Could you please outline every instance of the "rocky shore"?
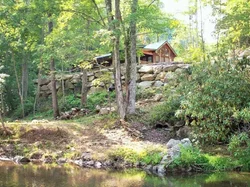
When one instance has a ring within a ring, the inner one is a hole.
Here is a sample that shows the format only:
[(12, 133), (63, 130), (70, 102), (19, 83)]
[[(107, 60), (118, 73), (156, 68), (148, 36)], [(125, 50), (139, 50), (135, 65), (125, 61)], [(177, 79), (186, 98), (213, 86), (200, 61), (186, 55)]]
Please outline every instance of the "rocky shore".
[[(8, 157), (3, 154), (0, 158), (0, 161), (7, 162), (14, 162), (18, 164), (26, 164), (30, 162), (33, 163), (49, 164), (56, 163), (60, 165), (62, 164), (69, 163), (85, 168), (108, 169), (116, 169), (135, 168), (139, 168), (147, 171), (161, 176), (166, 174), (169, 165), (177, 158), (181, 155), (182, 148), (192, 148), (192, 142), (187, 138), (180, 140), (170, 139), (165, 146), (167, 149), (167, 153), (163, 155), (161, 160), (157, 165), (148, 164), (148, 165), (142, 162), (133, 163), (125, 162), (127, 161), (116, 159), (118, 160), (104, 159), (98, 160), (94, 159), (91, 152), (83, 152), (80, 157), (73, 160), (62, 157), (59, 157), (60, 151), (56, 158), (52, 155), (45, 155), (40, 152), (34, 153), (29, 157), (21, 156), (17, 155), (13, 157)], [(191, 171), (190, 167), (187, 171)]]

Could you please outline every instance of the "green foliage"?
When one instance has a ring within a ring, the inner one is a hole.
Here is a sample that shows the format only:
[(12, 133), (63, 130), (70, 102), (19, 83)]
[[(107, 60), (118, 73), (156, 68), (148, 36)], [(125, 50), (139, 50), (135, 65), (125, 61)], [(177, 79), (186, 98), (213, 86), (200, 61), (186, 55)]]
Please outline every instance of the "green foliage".
[(183, 93), (184, 96), (181, 102), (180, 108), (176, 113), (177, 117), (183, 117), (191, 121), (191, 124), (198, 137), (205, 141), (215, 142), (220, 141), (227, 141), (230, 134), (234, 132), (231, 131), (236, 128), (236, 124), (240, 122), (239, 120), (233, 118), (235, 112), (240, 111), (249, 106), (250, 98), (248, 92), (250, 88), (250, 83), (247, 77), (247, 70), (240, 70), (237, 68), (237, 64), (233, 65), (222, 61), (214, 64), (203, 63), (193, 67), (192, 71), (192, 75), (181, 83), (177, 90), (179, 93)]
[(150, 124), (163, 123), (167, 122), (171, 124), (173, 124), (179, 120), (175, 115), (176, 110), (180, 107), (180, 98), (176, 97), (170, 97), (162, 104), (160, 104), (156, 106), (151, 109), (148, 117), (147, 120), (149, 123)]
[[(108, 95), (107, 91), (100, 91), (102, 92), (97, 92), (89, 95), (87, 99), (87, 103), (86, 107), (90, 110), (94, 111), (96, 106), (98, 105), (102, 106), (103, 105), (107, 105), (108, 103)], [(115, 92), (111, 92), (110, 94), (112, 102), (115, 98)]]
[(208, 160), (209, 160), (209, 164), (207, 165), (207, 169), (211, 170), (222, 171), (227, 171), (232, 170), (236, 167), (238, 163), (230, 158), (231, 157), (221, 156), (213, 156), (205, 155)]
[(142, 151), (139, 156), (140, 157), (140, 161), (144, 163), (149, 164), (155, 165), (159, 163), (160, 163), (161, 159), (162, 160), (164, 153), (165, 153), (167, 152), (162, 149), (155, 147), (151, 147), (147, 148), (148, 149)]
[(149, 119), (150, 123), (163, 122), (173, 123), (178, 120), (186, 120), (187, 125), (191, 125), (194, 132), (194, 137), (204, 142), (215, 143), (219, 141), (226, 142), (231, 134), (240, 127), (243, 128), (245, 124), (249, 123), (249, 107), (250, 99), (249, 95), (250, 83), (248, 76), (248, 69), (244, 68), (237, 62), (232, 62), (220, 61), (212, 64), (206, 62), (194, 65), (191, 69), (190, 75), (186, 74), (179, 76), (176, 86), (171, 88), (175, 90), (166, 94), (168, 97), (164, 104), (158, 106), (151, 110)]
[(78, 98), (73, 95), (67, 95), (66, 97), (65, 95), (64, 101), (62, 97), (59, 101), (59, 106), (60, 110), (65, 111), (67, 111), (73, 108), (79, 107), (80, 105), (80, 98)]
[(148, 99), (153, 97), (156, 93), (156, 89), (152, 88), (143, 89), (139, 88), (135, 91), (137, 91), (136, 94), (136, 100), (143, 99)]
[(156, 164), (160, 163), (161, 160), (163, 156), (166, 151), (160, 147), (156, 147), (158, 146), (154, 147), (149, 147), (146, 149), (141, 150), (143, 151), (135, 151), (134, 149), (123, 147), (117, 149), (110, 152), (109, 152), (108, 156), (113, 160), (118, 161), (123, 161), (135, 164), (135, 163), (140, 162), (148, 164), (156, 165)]
[[(27, 116), (31, 113), (32, 113), (33, 109), (33, 98), (28, 98), (24, 103), (24, 110), (25, 108), (24, 112), (25, 111), (24, 115)], [(17, 119), (19, 119), (23, 117), (22, 112), (22, 108), (20, 104), (19, 104), (16, 109), (12, 112), (12, 118)]]
[(233, 135), (230, 139), (228, 147), (229, 152), (232, 154), (236, 157), (240, 156), (240, 157), (244, 155), (241, 155), (245, 153), (243, 153), (243, 149), (245, 149), (245, 147), (250, 139), (249, 139), (248, 135), (244, 132), (242, 133), (241, 133), (237, 135)]
[(250, 169), (250, 139), (248, 134), (244, 132), (237, 135), (233, 135), (230, 140), (229, 142), (228, 149), (232, 156), (233, 155), (243, 166), (243, 170), (245, 170), (249, 171)]
[(181, 147), (181, 156), (176, 159), (175, 159), (171, 165), (171, 167), (180, 166), (185, 167), (189, 167), (193, 165), (197, 165), (203, 168), (204, 169), (208, 167), (209, 160), (205, 157), (205, 155), (201, 153), (199, 149), (190, 147), (188, 148)]
[(139, 161), (139, 157), (137, 152), (132, 149), (128, 148), (124, 148), (122, 147), (120, 148), (119, 148), (114, 151), (109, 152), (108, 154), (109, 158), (115, 161), (125, 161), (131, 163), (137, 163), (135, 162)]

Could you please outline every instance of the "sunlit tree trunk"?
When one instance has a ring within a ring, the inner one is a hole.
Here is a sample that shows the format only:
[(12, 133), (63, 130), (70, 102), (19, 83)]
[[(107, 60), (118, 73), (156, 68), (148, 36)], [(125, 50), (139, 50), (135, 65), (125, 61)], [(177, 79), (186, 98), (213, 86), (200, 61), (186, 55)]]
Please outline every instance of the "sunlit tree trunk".
[(28, 64), (27, 60), (28, 62), (28, 58), (25, 53), (24, 55), (23, 53), (23, 57), (22, 70), (22, 95), (24, 102), (27, 98), (28, 90)]
[(118, 21), (116, 25), (115, 31), (116, 31), (115, 35), (114, 44), (114, 56), (115, 74), (115, 80), (116, 98), (118, 107), (118, 111), (121, 119), (125, 119), (125, 115), (126, 115), (125, 111), (123, 94), (122, 89), (121, 77), (121, 73), (120, 54), (120, 50), (119, 52), (120, 46), (120, 37), (119, 30), (121, 19), (120, 4), (120, 0), (115, 0), (115, 19)]
[(16, 63), (13, 51), (11, 54), (12, 56), (11, 58), (14, 65), (14, 71), (16, 79), (16, 81), (18, 89), (18, 93), (20, 100), (20, 102), (22, 110), (22, 117), (24, 118), (25, 115), (24, 110), (24, 104), (22, 92), (21, 87), (18, 76), (17, 70)]
[(86, 106), (87, 98), (87, 91), (88, 91), (87, 87), (88, 79), (87, 75), (87, 71), (86, 69), (82, 69), (82, 82), (81, 97), (81, 106), (82, 108), (85, 104)]
[[(55, 119), (59, 116), (59, 110), (57, 96), (56, 84), (55, 73), (55, 61), (53, 57), (51, 57), (50, 64), (51, 81), (51, 85), (52, 99), (53, 115)], [(53, 22), (51, 21), (50, 20), (48, 24), (49, 32), (50, 34), (53, 30)], [(51, 16), (50, 12), (48, 15), (49, 19)]]
[[(130, 72), (129, 91), (129, 96), (127, 111), (128, 114), (132, 114), (135, 113), (136, 92), (136, 83), (137, 71), (136, 52), (136, 43), (137, 39), (136, 34), (136, 19), (132, 19), (130, 23), (130, 28), (131, 48), (130, 53), (131, 57)], [(138, 0), (133, 0), (131, 7), (131, 12), (132, 14), (136, 13), (138, 2)]]

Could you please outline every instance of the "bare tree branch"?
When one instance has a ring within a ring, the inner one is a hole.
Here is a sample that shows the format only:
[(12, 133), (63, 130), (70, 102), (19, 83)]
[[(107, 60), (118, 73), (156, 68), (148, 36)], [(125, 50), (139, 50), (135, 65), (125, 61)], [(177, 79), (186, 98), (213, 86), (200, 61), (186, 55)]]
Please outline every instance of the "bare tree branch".
[(157, 0), (153, 0), (148, 6), (149, 7)]
[[(95, 19), (87, 14), (83, 12), (74, 10), (72, 9), (62, 9), (62, 11), (69, 12), (71, 12), (81, 15), (81, 17), (82, 17), (89, 20), (90, 21), (95, 22), (101, 25), (103, 24), (100, 22), (100, 20)], [(105, 26), (104, 24), (103, 26)]]
[(97, 5), (95, 0), (92, 0), (92, 1), (94, 4), (97, 10), (98, 14), (102, 21), (104, 26), (106, 26), (106, 25), (102, 16), (98, 7), (98, 5)]

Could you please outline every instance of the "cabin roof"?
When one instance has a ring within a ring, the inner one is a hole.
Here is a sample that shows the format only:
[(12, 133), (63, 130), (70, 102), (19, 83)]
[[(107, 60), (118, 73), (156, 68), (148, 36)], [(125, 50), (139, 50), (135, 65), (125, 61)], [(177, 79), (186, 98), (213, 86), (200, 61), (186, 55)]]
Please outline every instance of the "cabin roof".
[(170, 49), (172, 50), (175, 55), (176, 56), (177, 56), (176, 52), (174, 50), (166, 40), (162, 41), (161, 41), (154, 43), (146, 45), (143, 49), (147, 50), (151, 50), (156, 51), (162, 47), (163, 45), (167, 44)]
[(99, 59), (107, 57), (111, 57), (113, 55), (110, 53), (105, 54), (100, 56), (95, 57), (94, 59), (98, 60)]
[(160, 48), (165, 42), (166, 41), (160, 41), (160, 42), (149, 44), (144, 47), (144, 49), (156, 50)]

